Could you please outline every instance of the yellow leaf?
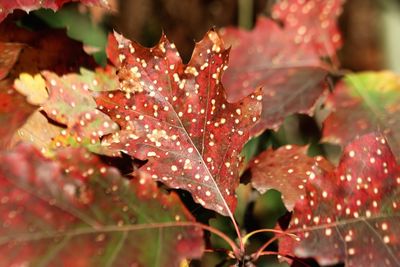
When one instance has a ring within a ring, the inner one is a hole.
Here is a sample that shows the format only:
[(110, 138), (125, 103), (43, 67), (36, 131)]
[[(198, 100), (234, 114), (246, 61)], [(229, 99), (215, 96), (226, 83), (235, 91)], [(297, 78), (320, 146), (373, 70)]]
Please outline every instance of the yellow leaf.
[(20, 93), (26, 96), (28, 101), (32, 104), (36, 105), (40, 105), (44, 103), (48, 98), (48, 93), (45, 85), (45, 81), (39, 73), (34, 76), (30, 76), (32, 75), (25, 73), (21, 73), (19, 79), (14, 80), (14, 88)]
[(186, 260), (182, 260), (180, 263), (180, 267), (189, 267), (188, 261)]

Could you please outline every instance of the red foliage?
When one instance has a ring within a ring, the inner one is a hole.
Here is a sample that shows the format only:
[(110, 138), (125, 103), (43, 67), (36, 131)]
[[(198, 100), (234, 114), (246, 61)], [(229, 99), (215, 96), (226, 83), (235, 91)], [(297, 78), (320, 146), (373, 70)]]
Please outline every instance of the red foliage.
[(17, 60), (21, 50), (22, 46), (21, 44), (13, 43), (6, 43), (0, 42), (0, 80), (4, 79), (8, 74), (14, 65)]
[(329, 163), (321, 157), (312, 158), (307, 155), (307, 147), (303, 147), (287, 145), (276, 150), (269, 149), (258, 156), (249, 164), (249, 169), (251, 173), (251, 185), (261, 193), (265, 193), (268, 189), (275, 189), (281, 192), (284, 203), (288, 210), (292, 210), (297, 200), (299, 200), (301, 195), (305, 195), (305, 186), (308, 176), (311, 172), (314, 164), (323, 166), (327, 166)]
[[(2, 241), (0, 245), (0, 261), (3, 266), (18, 266), (28, 263), (38, 262), (50, 266), (98, 266), (106, 263), (112, 266), (151, 266), (157, 262), (156, 266), (178, 266), (181, 260), (201, 256), (203, 249), (202, 231), (192, 226), (182, 227), (170, 227), (166, 230), (167, 225), (172, 226), (176, 223), (194, 220), (175, 194), (167, 195), (160, 191), (151, 179), (145, 177), (130, 182), (119, 175), (118, 171), (105, 165), (96, 157), (81, 149), (70, 149), (59, 151), (53, 160), (46, 159), (32, 146), (24, 144), (9, 152), (0, 154), (1, 165), (0, 170), (0, 217), (2, 222), (0, 232)], [(160, 246), (164, 250), (156, 256), (153, 252), (154, 248)]]
[(27, 12), (37, 9), (42, 8), (48, 8), (52, 9), (56, 11), (63, 5), (69, 2), (80, 2), (87, 5), (100, 5), (104, 7), (108, 7), (107, 0), (0, 0), (0, 22), (10, 13), (11, 13), (16, 9), (21, 9)]
[(21, 51), (18, 59), (10, 72), (11, 78), (16, 78), (22, 73), (36, 74), (44, 70), (50, 70), (60, 75), (72, 72), (79, 72), (79, 68), (84, 68), (93, 69), (96, 65), (92, 57), (84, 52), (82, 43), (71, 39), (67, 36), (65, 30), (53, 30), (31, 31), (17, 26), (16, 21), (11, 17), (0, 23), (0, 42), (5, 42), (11, 45), (20, 47)]
[(107, 140), (112, 148), (118, 151), (122, 150), (135, 157), (149, 162), (140, 169), (142, 171), (173, 188), (180, 188), (191, 192), (196, 202), (227, 216), (234, 208), (236, 203), (235, 190), (239, 182), (238, 172), (240, 163), (239, 154), (244, 144), (249, 138), (249, 129), (258, 119), (261, 108), (261, 96), (259, 91), (239, 103), (233, 104), (227, 103), (220, 79), (228, 60), (228, 53), (217, 33), (211, 30), (195, 47), (192, 58), (188, 64), (184, 65), (175, 47), (163, 36), (158, 45), (152, 48), (145, 48), (118, 35), (110, 38), (109, 57), (118, 67), (118, 73), (120, 80), (120, 87), (119, 91), (103, 93), (97, 100), (99, 108), (119, 124), (122, 130)]
[(16, 92), (8, 82), (9, 81), (0, 81), (0, 137), (0, 150), (5, 149), (9, 145), (12, 138), (15, 133), (25, 122), (28, 118), (36, 109), (36, 107), (28, 103), (25, 97)]
[(271, 19), (259, 17), (255, 27), (251, 32), (234, 28), (228, 28), (221, 31), (222, 37), (228, 44), (232, 45), (231, 60), (229, 67), (224, 76), (223, 81), (227, 88), (228, 101), (236, 101), (252, 92), (258, 87), (263, 87), (263, 111), (261, 121), (253, 130), (254, 135), (268, 128), (277, 130), (285, 117), (294, 113), (301, 113), (312, 114), (315, 103), (324, 91), (326, 86), (324, 79), (332, 67), (322, 61), (321, 57), (334, 57), (336, 49), (341, 45), (340, 36), (336, 24), (336, 19), (341, 11), (342, 0), (329, 1), (325, 0), (301, 1), (291, 0), (279, 2), (273, 9), (273, 17), (282, 21), (283, 27)]
[(400, 227), (398, 223), (400, 202), (400, 168), (383, 137), (375, 134), (370, 134), (364, 136), (348, 145), (338, 167), (334, 170), (316, 167), (309, 175), (305, 193), (295, 205), (291, 224), (287, 231), (296, 234), (301, 238), (301, 243), (294, 243), (293, 239), (283, 238), (279, 248), (282, 253), (295, 254), (300, 257), (315, 257), (321, 265), (328, 265), (343, 262), (348, 266), (398, 266), (400, 262)]
[(348, 75), (345, 80), (338, 83), (333, 92), (326, 101), (326, 105), (331, 112), (323, 124), (323, 141), (339, 144), (343, 147), (356, 137), (374, 131), (380, 131), (385, 135), (392, 150), (399, 163), (400, 160), (400, 87), (399, 76), (393, 73), (387, 72), (365, 72), (363, 73)]

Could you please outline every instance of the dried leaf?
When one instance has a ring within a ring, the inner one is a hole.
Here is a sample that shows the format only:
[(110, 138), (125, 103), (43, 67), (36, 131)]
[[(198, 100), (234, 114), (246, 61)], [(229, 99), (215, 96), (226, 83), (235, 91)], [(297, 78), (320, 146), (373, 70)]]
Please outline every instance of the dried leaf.
[(400, 226), (398, 222), (400, 215), (400, 168), (384, 138), (375, 134), (368, 134), (351, 143), (347, 146), (337, 169), (333, 170), (317, 167), (309, 175), (305, 193), (295, 206), (291, 223), (287, 231), (298, 235), (301, 241), (298, 243), (284, 236), (280, 245), (280, 252), (294, 254), (299, 257), (313, 257), (322, 265), (333, 265), (344, 261), (346, 267), (373, 266), (400, 266)]
[(227, 103), (220, 80), (228, 59), (228, 53), (217, 33), (211, 30), (195, 47), (192, 58), (188, 64), (184, 65), (175, 47), (163, 36), (158, 45), (152, 48), (145, 48), (117, 34), (110, 38), (108, 53), (111, 61), (118, 66), (118, 74), (120, 81), (120, 90), (104, 93), (96, 100), (100, 108), (121, 126), (121, 130), (105, 141), (115, 151), (123, 151), (139, 159), (148, 161), (140, 170), (173, 188), (180, 188), (189, 191), (197, 202), (207, 208), (212, 209), (222, 214), (231, 216), (236, 203), (234, 192), (239, 183), (239, 154), (244, 144), (249, 138), (249, 130), (259, 117), (262, 97), (258, 91), (241, 102), (233, 104)]
[(101, 163), (98, 158), (81, 149), (69, 149), (60, 151), (54, 160), (45, 159), (40, 153), (31, 146), (26, 144), (18, 146), (14, 151), (1, 154), (0, 179), (0, 197), (1, 201), (0, 214), (2, 223), (0, 227), (0, 260), (4, 266), (38, 265), (47, 266), (169, 266), (178, 266), (183, 259), (200, 257), (203, 251), (202, 229), (192, 226), (180, 227), (179, 223), (194, 222), (193, 218), (174, 193), (167, 195), (160, 191), (150, 178), (143, 177), (139, 180), (129, 181), (120, 176), (117, 170)]
[(327, 106), (333, 111), (324, 122), (323, 135), (323, 141), (345, 145), (354, 138), (369, 132), (378, 130), (384, 133), (398, 161), (400, 160), (400, 136), (399, 132), (400, 126), (400, 79), (398, 75), (390, 72), (366, 72), (364, 73), (346, 75), (344, 82), (339, 83), (328, 99)]
[(16, 43), (8, 43), (0, 42), (0, 80), (4, 79), (8, 74), (16, 62), (18, 58), (23, 45)]

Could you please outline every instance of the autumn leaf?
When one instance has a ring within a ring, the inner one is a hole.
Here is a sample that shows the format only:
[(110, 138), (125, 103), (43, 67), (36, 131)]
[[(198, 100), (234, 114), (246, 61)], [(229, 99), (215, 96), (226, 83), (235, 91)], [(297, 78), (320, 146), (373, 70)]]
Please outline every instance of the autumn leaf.
[(350, 74), (345, 77), (344, 82), (339, 83), (332, 94), (329, 97), (326, 104), (332, 112), (327, 118), (323, 125), (323, 141), (339, 144), (344, 146), (351, 140), (356, 137), (372, 131), (382, 131), (388, 140), (388, 142), (398, 161), (400, 158), (400, 137), (399, 133), (400, 125), (400, 79), (398, 75), (390, 72), (365, 72), (357, 74)]
[(293, 32), (297, 32), (297, 34), (292, 35), (293, 40), (296, 44), (303, 41), (306, 43), (312, 43), (317, 50), (317, 54), (331, 57), (335, 56), (336, 52), (342, 45), (342, 39), (338, 29), (337, 20), (342, 11), (342, 7), (346, 0), (311, 0), (307, 1), (287, 0), (282, 0), (273, 6), (271, 14), (273, 19), (277, 20), (284, 24), (285, 30)]
[(22, 73), (19, 78), (14, 81), (14, 88), (20, 93), (26, 96), (28, 102), (34, 105), (40, 105), (47, 101), (48, 93), (46, 89), (45, 82), (41, 75), (39, 74), (32, 76), (26, 73)]
[(79, 72), (80, 68), (94, 69), (96, 65), (93, 58), (84, 52), (82, 43), (72, 40), (66, 35), (65, 30), (56, 30), (50, 29), (38, 31), (33, 31), (17, 26), (17, 22), (10, 18), (0, 23), (0, 42), (6, 43), (10, 46), (17, 47), (21, 50), (19, 54), (18, 60), (9, 71), (9, 75), (11, 79), (17, 79), (21, 73), (27, 73), (31, 75), (35, 75), (45, 70), (50, 70), (60, 75), (75, 72)]
[(52, 153), (52, 151), (56, 146), (54, 142), (55, 138), (59, 136), (63, 129), (63, 128), (57, 125), (50, 123), (46, 117), (37, 109), (26, 121), (14, 134), (10, 142), (10, 147), (14, 147), (20, 142), (24, 142), (32, 144), (34, 146), (44, 154), (47, 155)]
[(59, 151), (53, 160), (44, 158), (32, 145), (23, 144), (11, 151), (0, 155), (1, 162), (0, 171), (0, 214), (2, 223), (0, 229), (0, 260), (3, 266), (19, 266), (28, 264), (32, 266), (163, 266), (178, 266), (183, 259), (200, 257), (203, 251), (202, 229), (191, 225), (194, 219), (174, 193), (168, 195), (160, 191), (150, 177), (144, 177), (130, 181), (121, 177), (117, 170), (102, 164), (98, 158), (81, 149), (67, 149)]
[(104, 7), (108, 7), (108, 0), (43, 0), (0, 0), (0, 22), (9, 14), (13, 12), (16, 9), (21, 9), (27, 12), (37, 9), (43, 8), (47, 8), (51, 9), (55, 11), (59, 9), (63, 5), (69, 2), (80, 2), (87, 5), (99, 5)]
[(189, 191), (197, 202), (205, 207), (231, 217), (236, 203), (234, 192), (239, 183), (238, 173), (240, 162), (239, 155), (244, 144), (249, 138), (249, 129), (258, 119), (260, 113), (262, 96), (257, 92), (238, 103), (230, 104), (226, 101), (223, 87), (220, 81), (221, 76), (226, 67), (228, 59), (228, 52), (217, 33), (209, 30), (201, 42), (196, 44), (191, 60), (187, 65), (183, 64), (174, 45), (163, 36), (158, 44), (152, 48), (145, 48), (117, 34), (110, 37), (108, 52), (110, 59), (118, 68), (118, 74), (120, 81), (119, 90), (104, 93), (97, 98), (98, 107), (120, 125), (121, 130), (109, 138), (105, 139), (104, 144), (117, 151), (123, 151), (139, 159), (149, 161), (139, 170), (173, 188), (179, 188)]
[(251, 185), (262, 194), (271, 189), (275, 189), (281, 192), (283, 201), (288, 210), (292, 210), (297, 200), (299, 200), (300, 196), (305, 194), (305, 185), (312, 170), (312, 166), (317, 165), (325, 166), (329, 163), (320, 156), (314, 158), (307, 155), (307, 147), (304, 147), (292, 145), (287, 145), (276, 150), (270, 149), (263, 152), (250, 162), (248, 169), (251, 175)]
[(16, 132), (25, 122), (28, 118), (36, 109), (36, 107), (28, 103), (25, 97), (18, 93), (12, 86), (8, 81), (4, 80), (0, 82), (0, 137), (0, 150), (7, 148), (10, 144), (11, 140)]
[(100, 138), (118, 130), (118, 126), (109, 116), (98, 110), (92, 90), (100, 90), (99, 87), (104, 90), (115, 90), (115, 87), (110, 89), (107, 85), (116, 86), (116, 83), (104, 83), (100, 85), (98, 84), (104, 80), (104, 73), (99, 69), (99, 80), (97, 73), (83, 70), (83, 75), (71, 74), (60, 76), (50, 72), (43, 72), (46, 81), (46, 85), (49, 92), (49, 98), (42, 106), (48, 117), (61, 124), (65, 125), (67, 128), (61, 131), (60, 135), (54, 138), (56, 146), (65, 146), (69, 145), (76, 146), (84, 146), (93, 152), (104, 154), (110, 154), (100, 144)]
[(0, 42), (0, 80), (4, 79), (8, 74), (16, 62), (23, 46), (22, 44), (14, 43), (8, 43)]
[(340, 36), (336, 24), (337, 17), (340, 13), (342, 0), (328, 1), (323, 0), (301, 1), (291, 0), (289, 1), (281, 1), (275, 5), (272, 13), (276, 19), (280, 20), (283, 26), (268, 18), (261, 17), (257, 20), (255, 28), (251, 31), (230, 27), (221, 30), (222, 37), (232, 48), (229, 67), (223, 77), (223, 82), (227, 89), (228, 101), (237, 101), (252, 92), (259, 87), (263, 87), (263, 113), (260, 121), (252, 132), (253, 136), (267, 129), (277, 130), (287, 116), (296, 113), (304, 113), (312, 116), (316, 102), (326, 90), (325, 78), (334, 67), (320, 59), (324, 57), (333, 58), (336, 50), (340, 45)]
[(400, 214), (400, 168), (384, 138), (376, 134), (368, 134), (354, 141), (347, 146), (337, 168), (333, 170), (317, 167), (309, 174), (304, 194), (295, 206), (288, 232), (296, 234), (301, 241), (297, 242), (283, 236), (280, 245), (280, 252), (304, 258), (313, 257), (322, 265), (333, 265), (344, 261), (346, 267), (355, 266), (400, 266), (400, 228), (398, 223)]

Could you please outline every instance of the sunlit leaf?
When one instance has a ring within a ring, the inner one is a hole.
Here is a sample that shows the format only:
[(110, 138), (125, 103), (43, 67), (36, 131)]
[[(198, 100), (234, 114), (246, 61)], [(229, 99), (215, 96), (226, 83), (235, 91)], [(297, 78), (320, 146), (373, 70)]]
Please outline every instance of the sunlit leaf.
[(399, 132), (400, 126), (400, 77), (394, 73), (388, 72), (366, 72), (364, 73), (347, 75), (344, 82), (338, 84), (334, 91), (328, 99), (327, 106), (333, 111), (324, 122), (323, 135), (323, 141), (345, 145), (351, 140), (356, 137), (372, 131), (379, 131), (383, 132), (388, 141), (391, 148), (398, 160), (400, 159), (400, 136)]
[(37, 105), (43, 104), (48, 99), (48, 93), (46, 89), (45, 82), (41, 75), (39, 74), (32, 76), (26, 73), (22, 73), (17, 80), (14, 81), (14, 88), (20, 93), (27, 96), (27, 101), (32, 104)]

